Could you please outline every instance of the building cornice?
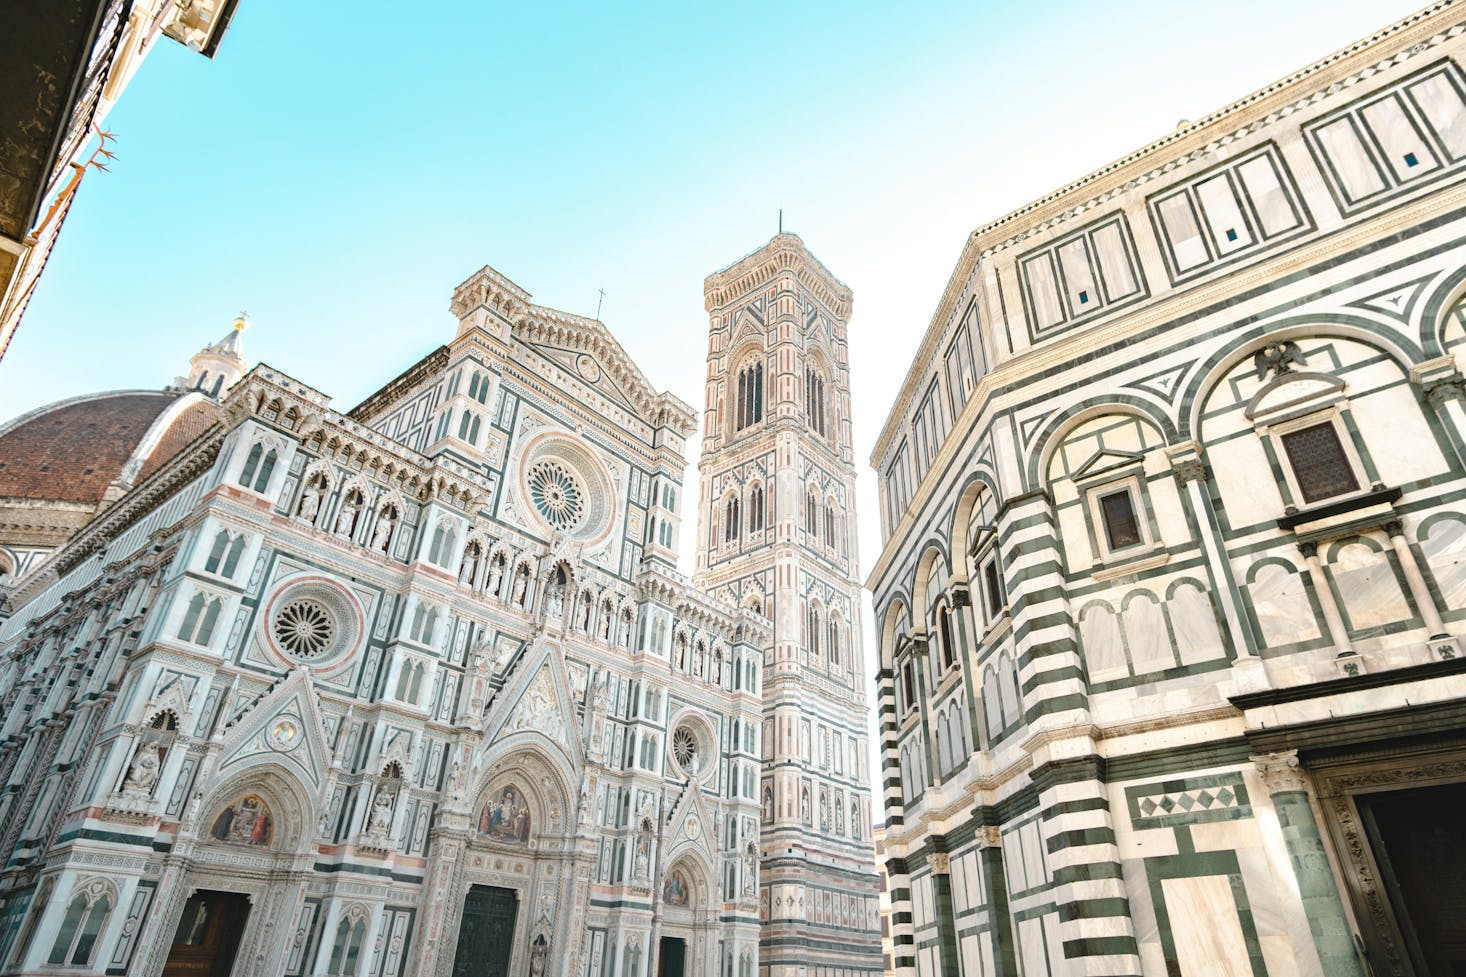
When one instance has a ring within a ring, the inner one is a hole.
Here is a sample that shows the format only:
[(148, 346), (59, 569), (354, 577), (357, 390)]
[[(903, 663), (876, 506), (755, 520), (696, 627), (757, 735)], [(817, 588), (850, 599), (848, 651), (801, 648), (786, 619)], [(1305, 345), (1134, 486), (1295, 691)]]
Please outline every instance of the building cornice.
[[(872, 452), (870, 462), (877, 469), (905, 425), (913, 401), (947, 327), (962, 306), (971, 282), (986, 258), (1066, 222), (1085, 217), (1104, 204), (1193, 161), (1206, 158), (1234, 142), (1250, 136), (1399, 63), (1421, 55), (1466, 30), (1466, 24), (1440, 25), (1460, 0), (1440, 0), (1426, 8), (1376, 32), (1068, 184), (973, 231), (967, 239)], [(1242, 114), (1257, 117), (1242, 126)], [(1379, 60), (1386, 45), (1394, 52)]]
[(706, 277), (704, 285), (705, 311), (712, 313), (746, 298), (752, 292), (764, 286), (780, 272), (792, 272), (800, 283), (827, 308), (831, 315), (842, 323), (848, 322), (853, 302), (853, 293), (810, 252), (798, 236), (791, 233), (779, 233), (764, 246), (725, 268)]

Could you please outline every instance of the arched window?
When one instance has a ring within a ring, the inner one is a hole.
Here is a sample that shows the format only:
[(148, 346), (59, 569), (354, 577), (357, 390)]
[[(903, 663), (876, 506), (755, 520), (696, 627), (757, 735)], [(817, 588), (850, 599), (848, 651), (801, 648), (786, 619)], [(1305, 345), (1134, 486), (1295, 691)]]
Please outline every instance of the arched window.
[(356, 977), (365, 938), (366, 924), (364, 918), (342, 918), (338, 925), (328, 973), (334, 977)]
[(222, 601), (216, 598), (210, 601), (204, 613), (194, 643), (207, 646), (210, 642), (213, 634), (221, 611)]
[(49, 965), (90, 966), (97, 942), (111, 907), (109, 896), (104, 892), (97, 893), (79, 892), (70, 902), (48, 959)]
[(829, 654), (828, 652), (829, 663), (832, 668), (839, 666), (840, 662), (840, 630), (838, 622), (832, 618), (829, 628)]
[(836, 538), (835, 525), (836, 513), (836, 506), (831, 499), (831, 503), (826, 506), (824, 515), (825, 537), (826, 545), (833, 546)]
[(806, 637), (810, 659), (816, 658), (820, 653), (820, 641), (821, 629), (819, 608), (815, 604), (810, 604), (808, 611)]
[(749, 495), (749, 528), (751, 532), (761, 531), (764, 527), (764, 491), (761, 484), (755, 484), (751, 489)]
[(237, 570), (245, 548), (246, 540), (242, 534), (234, 539), (224, 563), (222, 573), (225, 577), (232, 577)]
[(823, 375), (815, 368), (807, 368), (806, 373), (806, 412), (811, 429), (822, 436), (826, 434), (825, 396), (825, 381)]
[(256, 442), (248, 453), (239, 478), (239, 483), (247, 488), (251, 485), (260, 464), (264, 452), (263, 445)]
[(177, 636), (181, 640), (203, 645), (207, 645), (212, 637), (221, 609), (221, 600), (217, 598), (210, 600), (203, 594), (195, 594), (188, 606)]
[(435, 528), (432, 542), (429, 552), (429, 561), (440, 566), (447, 566), (451, 558), (456, 542), (456, 534), (452, 528), (440, 525)]
[(730, 542), (738, 538), (741, 533), (741, 516), (739, 500), (736, 495), (728, 498), (725, 503), (724, 534), (724, 542)]
[(811, 490), (806, 497), (805, 528), (808, 535), (812, 538), (817, 538), (820, 518), (820, 503), (815, 493)]
[(272, 448), (265, 454), (254, 482), (253, 488), (256, 493), (263, 493), (267, 490), (277, 459), (277, 452)]
[(227, 531), (221, 530), (216, 536), (204, 567), (205, 572), (216, 573), (219, 569), (231, 537)]
[(737, 385), (735, 421), (734, 431), (740, 431), (762, 420), (764, 396), (764, 370), (762, 360), (744, 366), (738, 371)]

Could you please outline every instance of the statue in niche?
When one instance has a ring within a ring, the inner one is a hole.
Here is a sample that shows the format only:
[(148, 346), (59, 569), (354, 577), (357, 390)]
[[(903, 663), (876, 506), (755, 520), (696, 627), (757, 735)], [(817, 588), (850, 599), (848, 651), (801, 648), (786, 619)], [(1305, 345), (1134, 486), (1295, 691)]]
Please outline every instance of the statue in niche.
[(763, 817), (765, 821), (771, 822), (773, 819), (773, 793), (771, 785), (766, 784), (763, 789), (762, 797)]
[(609, 607), (603, 607), (601, 619), (599, 623), (599, 636), (602, 641), (610, 642), (610, 632), (613, 616)]
[(513, 603), (524, 606), (526, 602), (527, 590), (529, 578), (529, 572), (527, 567), (522, 566), (516, 571), (512, 597)]
[(592, 600), (588, 592), (582, 595), (581, 608), (580, 630), (590, 633), (592, 624)]
[(374, 529), (370, 548), (378, 552), (387, 553), (395, 523), (396, 514), (394, 509), (388, 508), (382, 512)]
[(650, 834), (644, 831), (638, 837), (633, 869), (633, 876), (635, 880), (642, 881), (647, 880), (649, 868), (650, 844)]
[(504, 570), (504, 559), (502, 554), (495, 556), (491, 562), (486, 588), (487, 592), (496, 597), (498, 596)]
[(160, 748), (150, 745), (143, 745), (138, 749), (128, 770), (123, 785), (123, 793), (139, 797), (150, 797), (160, 772), (162, 764), (162, 752)]
[(393, 814), (393, 806), (396, 798), (396, 794), (385, 789), (379, 789), (374, 804), (370, 819), (369, 828), (373, 834), (385, 834), (390, 830)]
[(807, 824), (810, 823), (810, 799), (808, 786), (801, 787), (800, 800), (800, 815), (801, 821)]
[(355, 500), (356, 496), (353, 492), (344, 502), (338, 514), (335, 526), (335, 532), (340, 535), (350, 536), (355, 528), (356, 520), (360, 510)]
[(320, 495), (313, 489), (308, 487), (303, 495), (298, 514), (304, 521), (313, 523), (317, 516), (320, 504)]
[(531, 950), (529, 972), (530, 977), (542, 977), (546, 970), (549, 948), (545, 936), (541, 934), (536, 937)]
[(557, 567), (551, 577), (545, 596), (546, 615), (551, 618), (559, 618), (563, 615), (566, 585), (567, 583), (563, 567)]
[(750, 898), (754, 895), (757, 883), (757, 850), (754, 844), (750, 843), (744, 853), (744, 866), (743, 895)]

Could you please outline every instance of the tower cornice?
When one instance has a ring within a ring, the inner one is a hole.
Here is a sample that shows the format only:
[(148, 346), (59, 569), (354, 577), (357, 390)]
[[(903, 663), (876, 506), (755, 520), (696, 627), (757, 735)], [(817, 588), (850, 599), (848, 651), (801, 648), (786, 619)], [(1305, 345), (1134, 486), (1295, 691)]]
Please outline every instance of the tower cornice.
[(731, 265), (708, 276), (704, 283), (705, 310), (711, 313), (738, 302), (765, 285), (779, 273), (788, 271), (841, 322), (847, 321), (852, 311), (853, 293), (810, 252), (798, 236), (791, 233), (781, 233), (772, 238), (768, 244)]

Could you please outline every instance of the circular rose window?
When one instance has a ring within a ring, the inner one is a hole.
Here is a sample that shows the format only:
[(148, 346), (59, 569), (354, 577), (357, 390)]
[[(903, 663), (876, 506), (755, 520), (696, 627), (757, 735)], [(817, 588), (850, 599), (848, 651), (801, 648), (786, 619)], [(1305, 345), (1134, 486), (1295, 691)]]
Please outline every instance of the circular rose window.
[(576, 475), (558, 460), (548, 459), (535, 464), (528, 470), (527, 481), (531, 500), (542, 517), (557, 531), (567, 532), (579, 526), (585, 517), (585, 491)]
[(293, 657), (303, 660), (314, 660), (329, 650), (337, 630), (337, 625), (330, 611), (320, 602), (307, 598), (298, 598), (287, 603), (277, 612), (273, 625), (275, 638), (282, 648)]
[(671, 749), (674, 761), (689, 777), (694, 777), (703, 769), (701, 744), (696, 734), (690, 726), (684, 724), (677, 727), (672, 734)]
[(299, 578), (283, 587), (268, 601), (263, 629), (269, 648), (287, 662), (330, 669), (342, 664), (360, 645), (363, 632), (363, 611), (358, 600), (333, 581), (320, 577)]

